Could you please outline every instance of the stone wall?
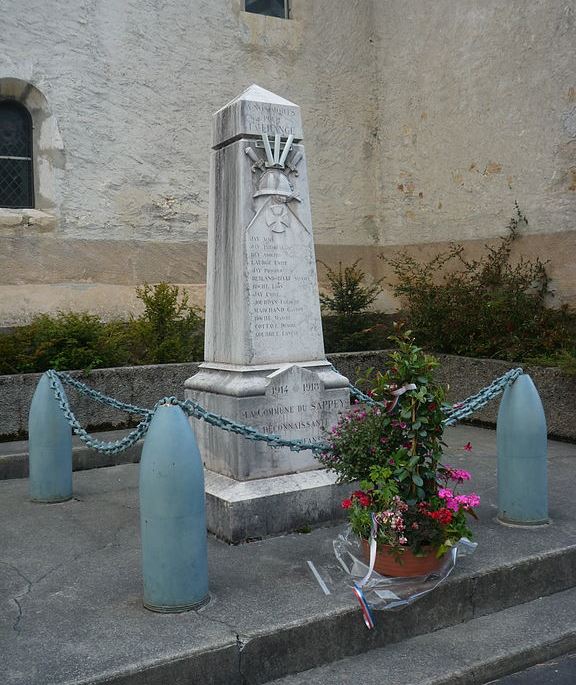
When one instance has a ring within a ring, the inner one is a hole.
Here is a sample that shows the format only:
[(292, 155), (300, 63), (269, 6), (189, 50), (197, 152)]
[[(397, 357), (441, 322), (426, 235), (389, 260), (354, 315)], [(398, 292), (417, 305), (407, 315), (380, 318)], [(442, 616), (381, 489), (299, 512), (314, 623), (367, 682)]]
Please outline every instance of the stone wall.
[(375, 3), (375, 24), (378, 28), (379, 156), (379, 243), (388, 246), (418, 244), (417, 254), (427, 256), (447, 241), (464, 241), (474, 254), (486, 239), (503, 234), (516, 200), (530, 222), (516, 248), (516, 252), (550, 259), (549, 267), (558, 301), (576, 301), (576, 282), (573, 257), (576, 243), (576, 2), (563, 0), (436, 0), (429, 5), (418, 0), (393, 0)]
[(367, 232), (375, 214), (375, 172), (377, 157), (373, 143), (377, 114), (374, 86), (376, 70), (371, 3), (364, 0), (292, 0), (290, 21), (244, 12), (242, 0), (172, 0), (163, 3), (141, 0), (71, 3), (65, 0), (5, 0), (2, 5), (2, 41), (0, 45), (0, 78), (9, 77), (32, 83), (46, 98), (63, 143), (63, 161), (53, 170), (59, 222), (48, 231), (31, 225), (20, 213), (0, 209), (0, 324), (9, 325), (27, 319), (32, 312), (68, 308), (87, 308), (110, 315), (124, 315), (136, 306), (133, 285), (162, 279), (187, 286), (200, 303), (203, 299), (212, 114), (253, 82), (301, 105), (310, 170), (317, 242), (331, 243), (357, 231)]
[[(41, 164), (38, 207), (47, 209), (48, 217), (0, 209), (0, 326), (23, 322), (35, 312), (85, 308), (109, 316), (125, 316), (136, 308), (134, 285), (163, 279), (186, 287), (200, 304), (204, 297), (209, 149), (212, 113), (254, 82), (295, 102), (302, 107), (317, 256), (333, 265), (362, 258), (362, 267), (375, 276), (388, 275), (379, 255), (405, 245), (419, 256), (428, 257), (452, 240), (463, 240), (474, 255), (487, 239), (503, 234), (516, 199), (531, 223), (516, 251), (548, 258), (558, 301), (576, 301), (576, 277), (571, 257), (576, 247), (576, 8), (573, 0), (438, 0), (424, 10), (422, 0), (292, 0), (290, 21), (243, 12), (241, 0), (138, 0), (71, 3), (66, 0), (3, 0), (0, 54), (0, 97), (13, 94), (6, 83), (31, 83), (36, 100), (45, 103), (34, 115)], [(396, 304), (388, 290), (377, 304), (392, 309)]]
[[(184, 400), (184, 381), (198, 370), (198, 363), (190, 363), (94, 370), (87, 375), (76, 371), (74, 375), (104, 393), (126, 402), (151, 408), (160, 397), (175, 395)], [(525, 371), (531, 375), (542, 398), (551, 437), (576, 442), (576, 428), (573, 411), (576, 401), (576, 377), (563, 375), (558, 369), (526, 366)], [(508, 362), (443, 355), (437, 355), (441, 362), (437, 377), (441, 382), (450, 385), (449, 401), (456, 402), (475, 393), (514, 366)], [(31, 399), (40, 374), (0, 376), (0, 440), (22, 439), (26, 436), (28, 415)], [(127, 416), (81, 396), (71, 389), (69, 393), (71, 404), (82, 425), (98, 431), (126, 427)], [(329, 355), (329, 359), (337, 369), (353, 382), (369, 368), (382, 368), (385, 364), (386, 352), (360, 352)], [(498, 406), (497, 399), (473, 418), (489, 425), (495, 425)]]

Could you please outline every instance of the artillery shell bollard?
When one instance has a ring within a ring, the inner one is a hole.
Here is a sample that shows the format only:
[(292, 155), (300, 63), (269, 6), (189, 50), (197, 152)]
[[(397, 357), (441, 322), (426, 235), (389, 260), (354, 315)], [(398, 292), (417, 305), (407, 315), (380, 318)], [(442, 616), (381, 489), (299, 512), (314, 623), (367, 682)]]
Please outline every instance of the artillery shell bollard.
[(72, 499), (72, 432), (63, 411), (55, 397), (47, 375), (43, 374), (38, 383), (32, 401), (29, 414), (29, 492), (32, 502), (53, 503), (66, 501)]
[(548, 523), (547, 482), (547, 429), (543, 406), (535, 386), (529, 375), (523, 374), (510, 386), (506, 388), (500, 405), (497, 422), (498, 488), (498, 518), (502, 523), (521, 525), (542, 525)]
[(178, 405), (165, 404), (158, 407), (151, 422), (143, 447), (140, 469), (140, 508), (144, 595), (143, 603), (146, 608), (158, 612), (183, 612), (199, 607), (208, 601), (207, 537), (203, 467), (196, 440), (187, 417)]

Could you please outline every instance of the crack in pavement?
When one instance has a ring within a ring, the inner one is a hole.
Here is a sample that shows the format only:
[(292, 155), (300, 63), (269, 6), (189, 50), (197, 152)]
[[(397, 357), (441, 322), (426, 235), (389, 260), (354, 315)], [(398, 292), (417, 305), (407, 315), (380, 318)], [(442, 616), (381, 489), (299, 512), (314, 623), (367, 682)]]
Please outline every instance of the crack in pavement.
[(215, 624), (222, 625), (230, 630), (235, 636), (237, 652), (237, 663), (238, 673), (242, 681), (243, 685), (250, 685), (250, 682), (242, 671), (242, 652), (251, 640), (247, 635), (243, 635), (237, 631), (236, 627), (223, 620), (208, 616), (201, 613), (205, 607), (194, 612), (197, 616)]
[(121, 531), (130, 524), (124, 524), (117, 527), (113, 534), (111, 539), (96, 547), (81, 551), (72, 557), (50, 568), (40, 576), (33, 581), (29, 578), (17, 567), (7, 562), (0, 560), (0, 564), (4, 565), (14, 571), (26, 584), (25, 590), (16, 594), (9, 599), (17, 606), (17, 615), (12, 627), (19, 636), (22, 632), (21, 623), (23, 616), (22, 600), (29, 595), (34, 587), (54, 573), (64, 567), (74, 563), (85, 556), (99, 552), (118, 543), (118, 538)]
[(32, 589), (33, 583), (19, 568), (7, 562), (0, 561), (1, 564), (11, 569), (26, 583), (26, 589), (23, 591), (10, 598), (16, 605), (18, 613), (12, 627), (13, 631), (20, 635), (21, 631), (20, 623), (23, 615), (22, 607), (20, 601), (22, 599), (30, 593)]

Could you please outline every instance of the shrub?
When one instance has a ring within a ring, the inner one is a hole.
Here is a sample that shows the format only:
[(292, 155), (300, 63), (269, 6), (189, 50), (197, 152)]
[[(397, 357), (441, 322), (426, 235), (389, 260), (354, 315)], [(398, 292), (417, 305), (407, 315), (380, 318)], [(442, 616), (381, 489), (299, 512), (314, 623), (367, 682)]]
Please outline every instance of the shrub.
[(358, 266), (360, 260), (356, 260), (352, 265), (342, 268), (342, 262), (339, 262), (338, 272), (323, 262), (319, 261), (326, 269), (326, 274), (329, 284), (331, 294), (320, 295), (320, 302), (324, 309), (337, 315), (344, 316), (359, 314), (365, 311), (376, 299), (382, 291), (381, 279), (368, 286), (363, 284), (366, 275)]
[(61, 312), (54, 316), (43, 314), (35, 317), (30, 324), (15, 328), (11, 333), (0, 335), (0, 374), (40, 372), (53, 368), (58, 370), (99, 368), (118, 366), (188, 361), (203, 358), (203, 323), (198, 309), (190, 305), (186, 293), (181, 294), (177, 286), (161, 283), (153, 286), (146, 284), (135, 291), (144, 305), (142, 316), (126, 321), (102, 322), (98, 316), (86, 312), (74, 313)]
[(199, 308), (190, 305), (187, 292), (180, 293), (178, 286), (162, 282), (154, 285), (145, 284), (136, 289), (137, 296), (144, 304), (144, 313), (132, 322), (131, 331), (135, 355), (139, 362), (156, 364), (186, 361), (202, 358), (203, 352), (203, 321), (199, 314)]
[(537, 258), (530, 260), (522, 257), (514, 263), (510, 262), (512, 247), (519, 236), (520, 228), (528, 223), (516, 204), (516, 216), (511, 219), (507, 236), (500, 239), (496, 247), (486, 246), (484, 254), (477, 260), (465, 259), (463, 246), (455, 245), (427, 262), (421, 263), (404, 251), (391, 258), (384, 258), (391, 266), (397, 279), (394, 291), (406, 303), (404, 314), (419, 343), (427, 348), (438, 352), (521, 361), (531, 356), (552, 353), (564, 347), (574, 334), (574, 314), (566, 307), (556, 310), (547, 307), (547, 299), (550, 294), (546, 263)]
[(129, 355), (125, 341), (125, 332), (119, 323), (105, 324), (97, 316), (86, 313), (68, 313), (60, 312), (55, 317), (46, 314), (35, 317), (31, 323), (17, 328), (10, 334), (0, 336), (0, 374), (43, 371), (53, 368), (58, 370), (69, 369), (86, 369), (121, 365), (128, 362)]
[(387, 345), (387, 339), (393, 331), (395, 316), (381, 312), (365, 312), (361, 314), (351, 314), (346, 316), (332, 315), (322, 315), (322, 321), (325, 349), (327, 353), (363, 351), (384, 349)]
[(373, 303), (382, 291), (381, 279), (369, 285), (364, 284), (366, 274), (358, 267), (360, 260), (356, 260), (351, 266), (344, 267), (339, 261), (338, 271), (319, 261), (325, 268), (329, 285), (328, 292), (320, 296), (321, 305), (325, 312), (322, 318), (325, 348), (327, 352), (344, 352), (375, 349), (381, 348), (392, 329), (391, 317), (380, 312), (366, 312), (367, 308)]

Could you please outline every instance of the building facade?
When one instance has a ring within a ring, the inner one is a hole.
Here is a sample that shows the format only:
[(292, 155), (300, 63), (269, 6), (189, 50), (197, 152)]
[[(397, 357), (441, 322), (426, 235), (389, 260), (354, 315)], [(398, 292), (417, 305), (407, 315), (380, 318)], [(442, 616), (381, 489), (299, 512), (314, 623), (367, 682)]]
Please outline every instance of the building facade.
[[(362, 267), (376, 278), (386, 274), (380, 255), (405, 247), (426, 258), (453, 241), (463, 242), (472, 255), (488, 240), (504, 234), (516, 200), (530, 222), (516, 250), (548, 259), (558, 303), (576, 300), (576, 0), (289, 0), (107, 0), (3, 0), (0, 27), (0, 326), (22, 323), (36, 313), (61, 309), (89, 310), (107, 317), (125, 316), (136, 308), (135, 285), (162, 280), (183, 285), (202, 305), (205, 276), (211, 114), (254, 82), (302, 106), (317, 257), (331, 265), (362, 259)], [(2, 149), (2, 120), (6, 131), (29, 131), (28, 146), (17, 150), (14, 136)], [(16, 201), (12, 189), (2, 186), (18, 166), (23, 180)], [(396, 305), (388, 288), (379, 305), (390, 309)]]

